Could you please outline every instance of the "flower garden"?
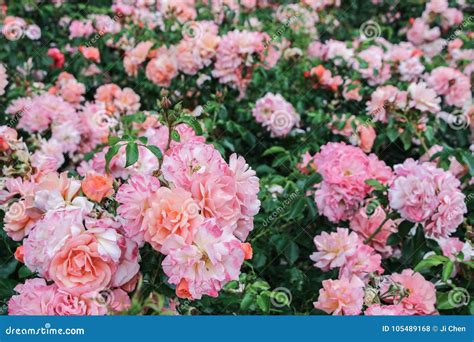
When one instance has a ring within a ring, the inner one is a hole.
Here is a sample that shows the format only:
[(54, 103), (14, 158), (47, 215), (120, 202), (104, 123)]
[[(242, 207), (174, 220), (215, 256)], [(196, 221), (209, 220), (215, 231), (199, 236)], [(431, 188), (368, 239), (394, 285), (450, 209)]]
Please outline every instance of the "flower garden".
[(474, 110), (471, 85), (474, 68), (474, 20), (467, 1), (308, 0), (294, 1), (248, 0), (189, 0), (12, 1), (0, 7), (0, 313), (24, 315), (474, 315), (473, 229), (474, 219)]

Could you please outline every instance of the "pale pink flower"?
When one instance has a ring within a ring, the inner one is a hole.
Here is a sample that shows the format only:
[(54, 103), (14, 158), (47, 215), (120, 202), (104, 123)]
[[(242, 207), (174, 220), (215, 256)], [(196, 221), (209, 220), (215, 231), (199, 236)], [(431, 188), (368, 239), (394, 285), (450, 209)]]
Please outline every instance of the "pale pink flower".
[(68, 238), (79, 234), (85, 230), (84, 226), (82, 222), (83, 216), (83, 212), (78, 208), (65, 208), (67, 209), (52, 210), (47, 212), (43, 219), (38, 222), (32, 232), (24, 242), (24, 257), (25, 265), (31, 270), (49, 279), (48, 269), (51, 261)]
[(440, 14), (441, 14), (448, 9), (448, 1), (446, 0), (430, 0), (426, 5), (426, 11), (435, 13)]
[[(375, 232), (386, 219), (386, 213), (379, 205), (369, 216), (367, 213), (367, 207), (360, 208), (353, 217), (350, 222), (350, 228), (360, 236), (361, 240), (365, 240)], [(368, 244), (372, 247), (384, 257), (389, 257), (392, 255), (393, 251), (391, 246), (387, 245), (387, 240), (389, 236), (397, 231), (396, 223), (390, 219), (383, 224), (382, 228), (371, 240)]]
[(8, 77), (6, 69), (4, 65), (0, 63), (0, 95), (3, 95), (5, 92), (5, 88), (7, 87), (8, 83)]
[(139, 110), (140, 106), (140, 96), (135, 93), (131, 88), (124, 88), (116, 94), (115, 93), (115, 98), (114, 103), (118, 110), (123, 113), (130, 114), (134, 114)]
[(379, 87), (371, 94), (371, 100), (367, 102), (367, 110), (369, 114), (373, 115), (376, 121), (387, 122), (389, 113), (394, 109), (402, 109), (406, 106), (407, 100), (407, 93), (391, 85)]
[(329, 143), (321, 147), (321, 151), (315, 155), (314, 159), (318, 172), (323, 176), (323, 181), (319, 184), (315, 196), (316, 203), (321, 214), (327, 217), (330, 221), (335, 222), (350, 219), (361, 204), (365, 196), (370, 192), (371, 188), (364, 182), (368, 179), (376, 179), (385, 184), (391, 179), (391, 173), (390, 169), (374, 155), (367, 156), (361, 149), (341, 143)]
[(279, 94), (268, 93), (256, 102), (255, 107), (252, 111), (252, 114), (258, 123), (260, 123), (270, 132), (272, 137), (285, 137), (293, 128), (298, 126), (300, 121), (300, 116), (295, 110), (291, 103), (288, 102)]
[(227, 84), (239, 90), (240, 94), (239, 98), (243, 97), (250, 81), (253, 69), (261, 60), (254, 60), (253, 55), (261, 56), (265, 50), (264, 42), (266, 35), (260, 32), (254, 32), (233, 30), (222, 37), (217, 49), (216, 60), (212, 74), (213, 77), (218, 78), (220, 83)]
[(368, 84), (372, 86), (384, 84), (391, 76), (390, 64), (384, 62), (385, 56), (384, 50), (380, 47), (373, 45), (359, 53), (358, 57), (365, 61), (368, 65), (363, 67), (357, 59), (355, 59), (354, 64), (354, 68), (361, 73), (362, 77), (368, 81)]
[(153, 176), (144, 175), (137, 173), (129, 178), (129, 180), (120, 187), (117, 192), (116, 199), (120, 204), (117, 210), (119, 217), (123, 224), (123, 228), (126, 236), (141, 244), (143, 243), (144, 228), (142, 225), (143, 220), (146, 210), (151, 207), (150, 199), (160, 186), (159, 179)]
[(92, 23), (93, 22), (89, 20), (83, 21), (77, 20), (73, 20), (70, 25), (69, 30), (70, 34), (69, 39), (86, 37), (94, 33), (94, 29)]
[(53, 302), (56, 291), (54, 285), (47, 285), (44, 279), (38, 278), (26, 280), (24, 284), (18, 284), (14, 289), (18, 294), (11, 297), (8, 303), (8, 311), (9, 315), (54, 315)]
[(318, 251), (314, 253), (309, 257), (315, 262), (314, 266), (326, 271), (343, 266), (347, 261), (351, 257), (355, 254), (360, 242), (357, 234), (353, 232), (349, 234), (349, 230), (344, 228), (337, 228), (337, 231), (329, 234), (327, 232), (323, 232), (314, 238), (314, 242)]
[(171, 284), (178, 285), (177, 290), (177, 294), (182, 297), (186, 296), (191, 299), (199, 299), (204, 295), (208, 295), (214, 297), (218, 296), (218, 291), (229, 281), (238, 279), (240, 268), (244, 260), (244, 251), (240, 243), (233, 235), (222, 230), (217, 226), (214, 220), (210, 219), (205, 221), (197, 231), (195, 236), (191, 244), (186, 244), (180, 236), (175, 235), (163, 246), (164, 252), (167, 255), (162, 264), (163, 270), (168, 277)]
[(421, 18), (416, 18), (413, 23), (411, 27), (407, 30), (407, 39), (415, 45), (420, 45), (426, 42), (430, 42), (436, 40), (440, 35), (440, 31), (439, 27), (435, 27), (431, 29), (427, 23)]
[(410, 82), (415, 81), (418, 79), (425, 69), (424, 65), (421, 63), (419, 57), (416, 57), (416, 56), (403, 61), (402, 60), (399, 66), (398, 70), (401, 75), (401, 80)]
[(402, 217), (413, 222), (423, 222), (427, 236), (436, 238), (441, 237), (447, 237), (455, 231), (458, 225), (462, 223), (464, 215), (467, 211), (466, 205), (464, 202), (465, 195), (459, 190), (460, 182), (451, 173), (439, 168), (434, 164), (429, 162), (421, 163), (416, 162), (412, 159), (407, 159), (403, 164), (395, 165), (395, 179), (389, 190), (389, 196), (390, 206), (399, 212)]
[(399, 316), (408, 315), (409, 313), (403, 306), (402, 304), (386, 305), (376, 304), (372, 304), (364, 311), (364, 315), (369, 316)]
[(176, 187), (181, 187), (185, 189), (190, 189), (192, 183), (199, 175), (216, 174), (222, 174), (228, 167), (221, 155), (212, 145), (198, 142), (178, 143), (163, 158), (162, 172), (166, 180), (173, 183)]
[(463, 254), (463, 261), (469, 261), (473, 256), (473, 248), (468, 241), (462, 242), (459, 238), (455, 237), (448, 238), (438, 238), (437, 241), (442, 251), (443, 255), (448, 257), (454, 261), (461, 251)]
[[(407, 313), (411, 315), (432, 315), (437, 313), (435, 308), (436, 298), (436, 290), (434, 284), (426, 280), (421, 274), (410, 269), (406, 269), (399, 273), (394, 273), (388, 277), (393, 282), (399, 284), (405, 291), (408, 295), (402, 298), (396, 294), (386, 299), (386, 301), (391, 302), (398, 303), (403, 306)], [(388, 290), (388, 283), (387, 285), (385, 290)]]
[(420, 82), (418, 83), (411, 83), (408, 88), (409, 98), (410, 99), (409, 104), (410, 107), (415, 108), (423, 112), (426, 111), (433, 113), (436, 113), (440, 111), (440, 99), (432, 88), (428, 88), (426, 82)]
[(445, 101), (448, 105), (462, 108), (467, 103), (471, 100), (471, 84), (469, 78), (458, 70), (448, 67), (438, 67), (433, 70), (427, 80), (428, 84), (439, 94), (445, 96)]
[(338, 315), (359, 315), (362, 311), (364, 296), (364, 283), (356, 275), (351, 278), (345, 278), (334, 280), (329, 279), (322, 282), (322, 287), (319, 292), (319, 297), (317, 302), (314, 302), (314, 308), (324, 311), (329, 314)]

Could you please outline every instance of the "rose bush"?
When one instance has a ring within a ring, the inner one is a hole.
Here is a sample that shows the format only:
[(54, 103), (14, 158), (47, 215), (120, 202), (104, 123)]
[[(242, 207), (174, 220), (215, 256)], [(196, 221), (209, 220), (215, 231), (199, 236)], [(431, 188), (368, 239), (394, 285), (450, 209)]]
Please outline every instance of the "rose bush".
[(13, 2), (0, 8), (1, 29), (0, 64), (0, 240), (0, 297), (2, 313), (16, 315), (195, 314), (289, 314), (396, 315), (473, 314), (472, 247), (474, 216), (474, 134), (472, 92), (474, 20), (464, 1), (441, 0), (396, 2), (382, 0), (222, 1), (97, 1), (92, 5), (58, 0), (49, 2)]

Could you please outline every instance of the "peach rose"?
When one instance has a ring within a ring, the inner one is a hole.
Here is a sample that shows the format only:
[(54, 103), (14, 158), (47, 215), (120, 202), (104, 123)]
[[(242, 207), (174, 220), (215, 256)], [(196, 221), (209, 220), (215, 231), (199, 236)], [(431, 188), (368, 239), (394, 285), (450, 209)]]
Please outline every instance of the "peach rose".
[(178, 285), (176, 289), (176, 294), (179, 298), (183, 298), (192, 300), (193, 298), (190, 292), (189, 291), (188, 283), (186, 279), (182, 279)]
[(89, 199), (94, 201), (99, 202), (104, 198), (110, 196), (114, 193), (113, 184), (113, 178), (109, 175), (103, 175), (93, 172), (89, 172), (83, 180), (82, 183), (82, 189), (84, 193)]
[(143, 225), (146, 228), (144, 237), (156, 250), (160, 251), (167, 238), (172, 234), (181, 236), (187, 243), (191, 242), (197, 228), (201, 223), (203, 219), (199, 212), (200, 209), (198, 205), (193, 199), (190, 193), (181, 188), (170, 189), (163, 187), (157, 190), (149, 200), (150, 207), (145, 213)]
[(250, 243), (243, 243), (242, 242), (241, 247), (244, 252), (244, 259), (247, 260), (252, 259), (253, 255), (253, 251), (252, 247)]
[(75, 295), (79, 295), (103, 290), (110, 284), (114, 270), (115, 272), (115, 265), (110, 258), (107, 258), (99, 253), (99, 245), (95, 236), (89, 233), (83, 233), (76, 236), (69, 238), (61, 249), (54, 257), (49, 267), (49, 274), (52, 280), (57, 284), (59, 288)]
[(20, 247), (19, 245), (15, 251), (14, 255), (15, 259), (21, 263), (24, 263), (24, 247), (22, 244)]
[(99, 63), (100, 63), (100, 52), (97, 48), (93, 47), (89, 47), (81, 46), (80, 45), (79, 50), (85, 58), (94, 62)]

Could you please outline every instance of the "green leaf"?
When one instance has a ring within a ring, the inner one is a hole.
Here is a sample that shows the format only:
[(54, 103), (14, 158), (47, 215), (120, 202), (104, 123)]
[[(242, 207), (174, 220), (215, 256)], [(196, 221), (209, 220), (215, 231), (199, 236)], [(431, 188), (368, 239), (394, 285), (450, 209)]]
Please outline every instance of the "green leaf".
[(262, 156), (266, 156), (272, 154), (283, 153), (287, 151), (286, 149), (280, 146), (272, 146), (263, 152)]
[(468, 167), (471, 176), (474, 176), (474, 156), (470, 153), (463, 153), (462, 156), (463, 161), (465, 162)]
[(183, 116), (185, 117), (181, 117), (178, 121), (178, 123), (184, 123), (190, 126), (195, 131), (197, 135), (202, 135), (202, 129), (198, 121), (194, 117), (190, 116)]
[(122, 117), (122, 121), (127, 124), (129, 124), (133, 122), (139, 123), (143, 123), (146, 119), (146, 115), (144, 113), (140, 112), (139, 113), (128, 115)]
[(27, 278), (33, 275), (34, 273), (26, 266), (24, 265), (19, 269), (18, 274), (21, 279)]
[(143, 144), (147, 144), (148, 140), (147, 137), (139, 137), (138, 140)]
[(398, 230), (400, 237), (404, 238), (413, 227), (414, 225), (415, 224), (411, 222), (406, 220), (399, 225)]
[(368, 179), (364, 182), (368, 185), (376, 189), (381, 191), (385, 190), (385, 186), (377, 180), (375, 179)]
[(258, 295), (256, 301), (257, 304), (261, 310), (262, 311), (266, 313), (269, 312), (270, 306), (270, 297), (267, 295)]
[(14, 293), (14, 287), (19, 283), (15, 280), (11, 279), (0, 279), (0, 299), (6, 299), (11, 297)]
[(243, 298), (240, 304), (241, 311), (242, 310), (247, 310), (254, 301), (255, 297), (254, 296), (252, 293), (246, 293)]
[(157, 146), (151, 145), (147, 145), (146, 148), (155, 155), (159, 162), (161, 163), (163, 157), (162, 152)]
[(105, 155), (106, 164), (105, 167), (107, 173), (109, 173), (110, 172), (109, 167), (110, 162), (113, 157), (117, 154), (122, 145), (120, 145), (116, 144), (108, 149), (107, 153)]
[(116, 136), (109, 136), (108, 139), (108, 145), (112, 146), (116, 144), (121, 141), (121, 138), (120, 138)]
[(135, 142), (131, 142), (127, 144), (126, 149), (126, 162), (125, 167), (128, 167), (134, 164), (138, 161), (139, 153), (138, 146)]
[(4, 264), (0, 265), (0, 278), (7, 278), (15, 271), (18, 264), (18, 262), (16, 259), (12, 258), (9, 262), (5, 262)]
[(180, 142), (180, 137), (179, 133), (175, 130), (172, 130), (171, 135), (171, 139), (177, 142)]
[(445, 281), (447, 281), (451, 275), (454, 269), (454, 265), (453, 261), (449, 260), (444, 264), (444, 265), (442, 273), (442, 279)]
[(284, 252), (286, 258), (290, 264), (291, 265), (298, 259), (299, 255), (299, 247), (295, 242), (291, 241), (289, 245), (285, 250), (285, 254)]
[(422, 260), (415, 266), (414, 271), (418, 272), (429, 269), (435, 266), (437, 266), (443, 264), (447, 261), (449, 261), (449, 258), (442, 256), (437, 255), (434, 255)]

